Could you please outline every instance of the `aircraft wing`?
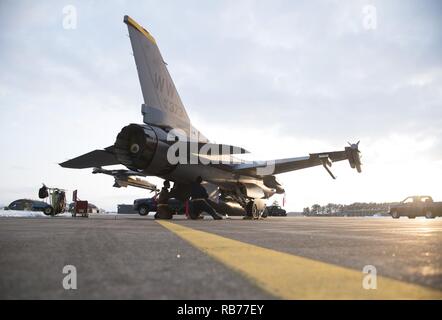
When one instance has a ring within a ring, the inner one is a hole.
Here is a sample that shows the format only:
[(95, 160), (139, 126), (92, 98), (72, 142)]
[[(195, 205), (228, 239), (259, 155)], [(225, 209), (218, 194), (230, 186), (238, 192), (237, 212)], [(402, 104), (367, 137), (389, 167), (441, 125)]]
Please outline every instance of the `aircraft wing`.
[(360, 152), (358, 148), (359, 142), (356, 144), (352, 144), (344, 149), (343, 151), (337, 151), (317, 153), (313, 153), (308, 156), (293, 158), (281, 159), (266, 161), (259, 161), (237, 164), (232, 166), (231, 170), (236, 173), (241, 174), (257, 175), (262, 176), (273, 175), (307, 168), (322, 165), (333, 178), (335, 178), (329, 169), (333, 162), (348, 160), (351, 167), (356, 169), (359, 172), (361, 172), (361, 167)]

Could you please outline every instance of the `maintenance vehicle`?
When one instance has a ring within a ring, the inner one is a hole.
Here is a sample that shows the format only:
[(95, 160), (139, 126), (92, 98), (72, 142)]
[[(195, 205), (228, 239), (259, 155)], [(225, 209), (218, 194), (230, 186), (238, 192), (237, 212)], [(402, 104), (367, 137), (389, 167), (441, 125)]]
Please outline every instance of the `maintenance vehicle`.
[(390, 214), (394, 219), (398, 219), (402, 216), (406, 216), (411, 219), (413, 219), (419, 216), (424, 216), (428, 219), (433, 219), (438, 216), (442, 216), (442, 202), (434, 202), (431, 196), (411, 196), (408, 197), (398, 204), (390, 207)]
[(279, 205), (270, 205), (272, 206), (267, 206), (263, 214), (263, 217), (270, 216), (287, 216), (286, 210), (282, 209)]

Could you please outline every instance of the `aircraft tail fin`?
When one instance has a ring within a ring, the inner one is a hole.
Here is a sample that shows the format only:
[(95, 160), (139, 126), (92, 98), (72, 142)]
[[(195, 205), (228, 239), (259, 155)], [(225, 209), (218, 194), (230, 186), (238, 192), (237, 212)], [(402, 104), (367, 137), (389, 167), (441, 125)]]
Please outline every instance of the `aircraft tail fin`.
[(188, 132), (190, 127), (190, 121), (186, 111), (166, 66), (155, 40), (151, 34), (134, 20), (126, 15), (124, 21), (128, 27), (129, 34), (144, 100), (142, 111), (145, 123), (167, 128), (178, 128)]

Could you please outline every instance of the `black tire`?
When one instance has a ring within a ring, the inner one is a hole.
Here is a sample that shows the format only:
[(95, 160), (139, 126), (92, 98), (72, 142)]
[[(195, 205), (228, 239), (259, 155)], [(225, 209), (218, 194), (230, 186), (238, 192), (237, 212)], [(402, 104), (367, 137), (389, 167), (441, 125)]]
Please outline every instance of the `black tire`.
[(415, 219), (417, 217), (415, 216), (408, 216), (409, 219)]
[(252, 209), (252, 215), (254, 219), (259, 219), (261, 217), (261, 213), (258, 209), (257, 205), (255, 204), (253, 204)]
[(54, 212), (54, 210), (52, 206), (49, 206), (43, 209), (43, 213), (48, 216), (52, 216)]
[(139, 215), (144, 216), (148, 215), (150, 211), (148, 206), (146, 205), (141, 205), (138, 210)]
[(254, 205), (253, 201), (249, 201), (246, 205), (245, 209), (246, 211), (245, 219), (253, 219), (253, 205)]
[(268, 209), (267, 208), (265, 209), (264, 210), (262, 214), (261, 217), (264, 218), (268, 217)]
[(434, 219), (435, 217), (432, 212), (431, 210), (427, 210), (425, 214), (425, 217), (428, 219)]
[(400, 217), (400, 213), (399, 215), (398, 211), (395, 210), (391, 212), (391, 215), (393, 219), (399, 219)]

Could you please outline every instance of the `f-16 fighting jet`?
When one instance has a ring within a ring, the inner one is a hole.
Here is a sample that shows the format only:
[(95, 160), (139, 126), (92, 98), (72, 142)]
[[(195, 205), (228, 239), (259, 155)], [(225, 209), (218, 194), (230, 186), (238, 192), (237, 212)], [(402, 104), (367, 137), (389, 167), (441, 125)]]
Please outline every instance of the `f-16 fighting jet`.
[[(110, 172), (118, 181), (118, 176), (156, 176), (174, 182), (172, 196), (185, 202), (189, 197), (191, 184), (198, 176), (204, 180), (206, 188), (219, 205), (216, 209), (222, 213), (232, 215), (242, 214), (258, 218), (265, 208), (265, 200), (275, 194), (284, 194), (284, 189), (274, 176), (283, 173), (322, 165), (333, 178), (335, 178), (329, 168), (333, 162), (348, 160), (351, 167), (361, 173), (361, 165), (359, 143), (351, 144), (340, 151), (312, 153), (307, 156), (266, 161), (245, 161), (233, 156), (249, 152), (241, 147), (210, 143), (208, 139), (192, 125), (155, 40), (151, 34), (129, 16), (125, 16), (124, 21), (127, 25), (144, 101), (141, 108), (144, 124), (130, 124), (122, 128), (113, 145), (103, 149), (93, 151), (60, 164), (62, 167), (79, 169), (117, 165), (123, 165), (131, 171)], [(95, 172), (103, 172), (103, 169), (95, 169)]]

